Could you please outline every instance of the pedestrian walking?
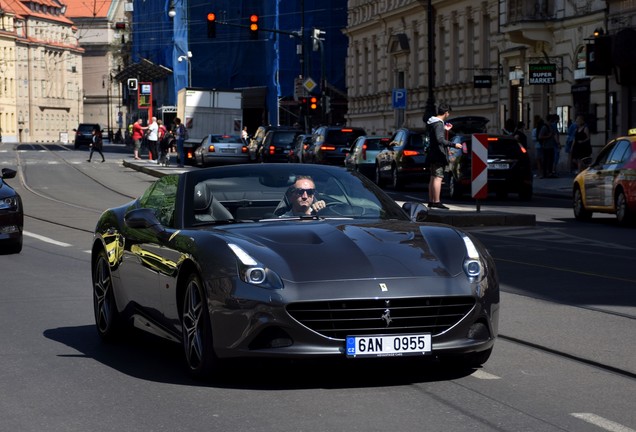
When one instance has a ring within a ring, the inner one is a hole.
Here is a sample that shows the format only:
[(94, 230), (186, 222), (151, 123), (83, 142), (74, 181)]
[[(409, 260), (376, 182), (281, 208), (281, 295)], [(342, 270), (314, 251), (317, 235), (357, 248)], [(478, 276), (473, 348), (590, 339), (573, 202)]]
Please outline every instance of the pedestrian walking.
[(448, 164), (448, 151), (450, 147), (463, 148), (461, 143), (454, 144), (447, 139), (447, 133), (453, 126), (445, 122), (450, 115), (451, 108), (448, 104), (442, 103), (437, 107), (437, 114), (429, 118), (426, 122), (430, 141), (429, 150), (426, 161), (430, 173), (430, 177), (428, 190), (429, 199), (428, 204), (429, 208), (448, 209), (441, 201), (441, 186), (445, 171)]
[(187, 131), (180, 118), (176, 117), (175, 120), (175, 134), (176, 138), (177, 146), (178, 167), (183, 167), (185, 162), (184, 142), (187, 138)]
[(148, 157), (149, 160), (153, 160), (153, 158), (157, 160), (159, 159), (158, 152), (158, 135), (159, 127), (156, 117), (152, 117), (147, 130), (147, 145), (149, 150)]
[(576, 119), (577, 128), (576, 128), (574, 141), (571, 153), (573, 162), (576, 162), (578, 172), (581, 172), (585, 167), (585, 160), (592, 156), (592, 150), (589, 130), (582, 115), (578, 115)]
[(94, 151), (97, 151), (101, 155), (102, 159), (101, 163), (105, 162), (105, 158), (102, 151), (103, 144), (102, 135), (102, 131), (96, 128), (92, 129), (92, 142), (90, 145), (90, 150), (89, 157), (87, 162), (91, 162)]

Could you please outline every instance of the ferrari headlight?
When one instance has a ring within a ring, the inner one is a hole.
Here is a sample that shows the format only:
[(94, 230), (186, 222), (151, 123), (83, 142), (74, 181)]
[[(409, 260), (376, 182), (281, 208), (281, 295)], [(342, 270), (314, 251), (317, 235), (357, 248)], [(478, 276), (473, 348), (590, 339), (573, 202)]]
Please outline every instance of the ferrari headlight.
[(482, 262), (480, 255), (476, 247), (470, 238), (464, 234), (462, 234), (462, 238), (464, 242), (466, 248), (467, 256), (463, 263), (463, 267), (466, 274), (469, 278), (477, 280), (482, 276), (483, 269)]
[(245, 282), (250, 284), (272, 289), (282, 289), (283, 285), (282, 281), (278, 275), (273, 271), (268, 269), (252, 257), (244, 250), (236, 244), (229, 243), (228, 245), (236, 256), (239, 262), (239, 277)]

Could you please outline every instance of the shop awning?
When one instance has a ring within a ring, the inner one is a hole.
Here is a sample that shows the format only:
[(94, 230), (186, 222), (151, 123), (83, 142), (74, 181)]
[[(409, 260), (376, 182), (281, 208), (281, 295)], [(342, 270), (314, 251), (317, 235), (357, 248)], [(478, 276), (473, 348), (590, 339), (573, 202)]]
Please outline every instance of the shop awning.
[(125, 82), (130, 78), (136, 78), (143, 82), (150, 82), (159, 81), (164, 79), (174, 71), (162, 65), (157, 65), (146, 59), (142, 58), (138, 63), (131, 64), (115, 75), (114, 79), (120, 82)]

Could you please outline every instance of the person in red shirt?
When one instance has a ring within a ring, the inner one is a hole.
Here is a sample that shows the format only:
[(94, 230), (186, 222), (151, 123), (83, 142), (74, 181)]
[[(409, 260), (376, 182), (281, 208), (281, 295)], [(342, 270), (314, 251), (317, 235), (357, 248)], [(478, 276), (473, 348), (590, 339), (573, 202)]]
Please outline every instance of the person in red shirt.
[(139, 152), (144, 134), (148, 127), (142, 126), (142, 119), (140, 118), (133, 124), (132, 133), (132, 138), (134, 146), (134, 159), (140, 161)]

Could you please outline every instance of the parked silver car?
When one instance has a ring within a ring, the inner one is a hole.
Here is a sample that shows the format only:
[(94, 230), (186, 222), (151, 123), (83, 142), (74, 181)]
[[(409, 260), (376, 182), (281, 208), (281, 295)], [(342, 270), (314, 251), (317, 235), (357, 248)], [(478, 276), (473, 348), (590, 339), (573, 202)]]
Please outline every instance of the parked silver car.
[(248, 148), (239, 135), (211, 134), (203, 138), (200, 145), (193, 151), (193, 163), (198, 166), (245, 163), (249, 162), (249, 155)]

